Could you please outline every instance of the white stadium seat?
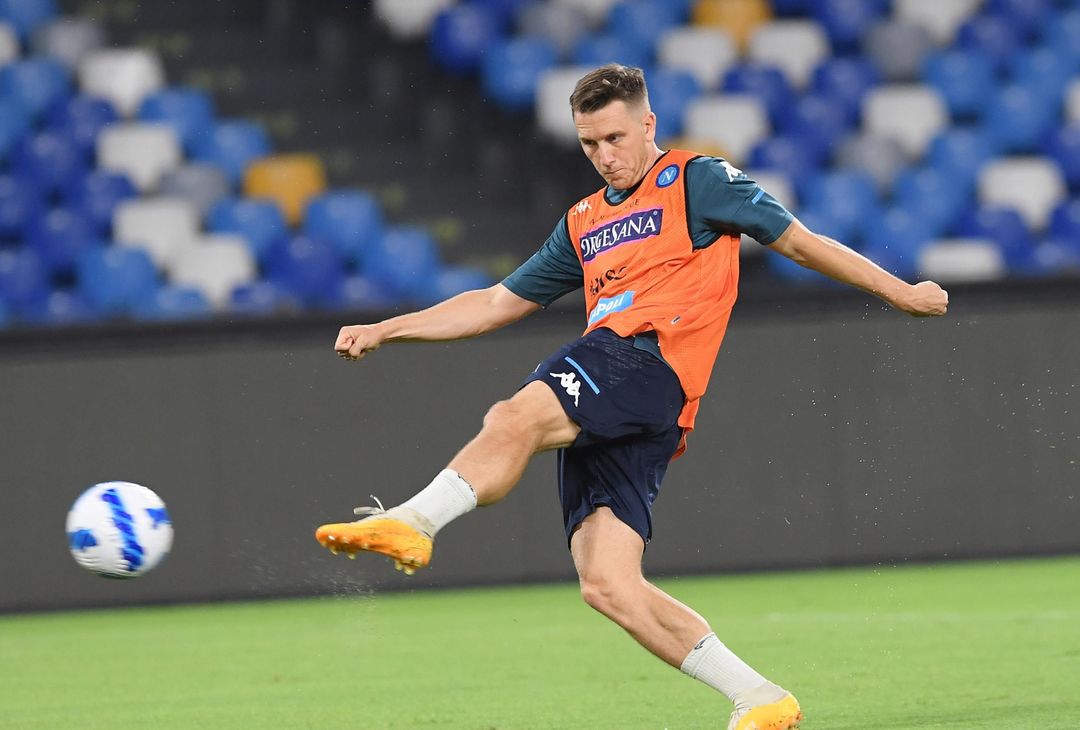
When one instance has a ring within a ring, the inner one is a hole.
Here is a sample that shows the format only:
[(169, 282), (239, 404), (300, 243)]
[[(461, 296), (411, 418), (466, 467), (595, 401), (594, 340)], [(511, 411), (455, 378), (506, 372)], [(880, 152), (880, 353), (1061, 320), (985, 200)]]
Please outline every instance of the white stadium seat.
[(984, 239), (940, 239), (932, 242), (921, 250), (919, 256), (918, 267), (922, 275), (929, 279), (941, 282), (963, 282), (990, 281), (1003, 278), (1007, 271), (1007, 266), (1002, 252), (997, 244), (992, 241)]
[(660, 65), (687, 70), (695, 76), (704, 89), (710, 90), (718, 89), (724, 74), (737, 60), (738, 50), (735, 41), (723, 30), (707, 28), (680, 27), (665, 31), (658, 41), (657, 56)]
[(1066, 92), (1066, 117), (1069, 122), (1080, 123), (1080, 79), (1075, 79), (1069, 85)]
[(160, 269), (167, 269), (198, 237), (199, 221), (198, 212), (190, 202), (181, 198), (157, 197), (130, 199), (119, 204), (113, 214), (113, 237), (118, 245), (145, 249)]
[(926, 28), (939, 46), (943, 46), (952, 42), (959, 27), (978, 12), (983, 0), (893, 0), (893, 14), (897, 19), (918, 24)]
[(895, 139), (912, 161), (921, 158), (932, 138), (950, 123), (946, 106), (939, 93), (935, 90), (921, 84), (895, 84), (872, 88), (863, 101), (862, 111), (864, 130), (869, 134)]
[(425, 36), (430, 28), (436, 16), (445, 9), (455, 4), (457, 0), (375, 0), (374, 7), (375, 13), (396, 39), (413, 39)]
[(569, 102), (570, 96), (578, 80), (593, 69), (589, 67), (572, 66), (553, 69), (544, 73), (538, 86), (536, 109), (538, 125), (542, 131), (557, 141), (574, 146), (578, 144), (577, 131), (573, 123)]
[(553, 0), (557, 4), (571, 6), (584, 12), (591, 24), (595, 26), (600, 24), (607, 16), (610, 10), (620, 0)]
[(750, 60), (778, 67), (797, 90), (807, 86), (813, 71), (831, 52), (826, 34), (815, 20), (779, 20), (765, 23), (758, 27), (751, 38), (748, 53)]
[(0, 67), (8, 64), (17, 59), (20, 53), (20, 47), (18, 37), (14, 29), (8, 24), (4, 22), (0, 22)]
[(838, 167), (861, 170), (869, 174), (874, 180), (879, 191), (885, 193), (890, 190), (898, 174), (907, 164), (907, 158), (903, 149), (895, 139), (872, 134), (858, 133), (848, 137), (841, 142), (834, 156), (835, 163)]
[(181, 250), (167, 269), (171, 283), (200, 288), (216, 310), (227, 307), (232, 291), (237, 286), (257, 279), (257, 266), (249, 246), (243, 237), (232, 235), (208, 235), (197, 238), (187, 247)]
[(1053, 208), (1067, 198), (1067, 186), (1060, 168), (1048, 158), (1036, 156), (1000, 158), (987, 164), (980, 172), (978, 178), (978, 195), (981, 202), (1015, 208), (1022, 216), (1029, 229), (1040, 232), (1048, 225)]
[(35, 31), (33, 36), (32, 47), (36, 53), (50, 56), (59, 60), (70, 69), (76, 69), (84, 58), (92, 52), (101, 48), (105, 43), (105, 35), (101, 26), (90, 18), (74, 17), (64, 17), (53, 21)]
[(201, 215), (205, 216), (216, 203), (230, 195), (231, 187), (226, 174), (218, 166), (202, 163), (190, 163), (177, 168), (167, 173), (162, 180), (159, 189), (161, 195), (185, 198), (194, 205)]
[(180, 165), (182, 158), (181, 144), (175, 129), (164, 124), (135, 122), (127, 122), (106, 126), (98, 136), (96, 147), (98, 164), (101, 168), (125, 173), (140, 192), (145, 193), (156, 190), (163, 176)]
[(524, 7), (517, 17), (517, 28), (520, 35), (545, 39), (554, 45), (561, 57), (568, 55), (588, 31), (588, 21), (582, 11), (569, 6), (546, 3), (536, 3)]
[(123, 48), (119, 49), (101, 49), (89, 53), (79, 64), (79, 83), (83, 93), (103, 97), (110, 101), (122, 116), (133, 117), (143, 99), (148, 95), (163, 88), (165, 79), (162, 63), (158, 55), (151, 50), (139, 48)]
[(727, 158), (737, 166), (746, 161), (753, 146), (769, 134), (770, 128), (766, 111), (759, 99), (751, 95), (735, 94), (724, 94), (700, 97), (691, 102), (684, 115), (684, 133), (687, 138), (704, 140), (717, 145), (725, 151)]

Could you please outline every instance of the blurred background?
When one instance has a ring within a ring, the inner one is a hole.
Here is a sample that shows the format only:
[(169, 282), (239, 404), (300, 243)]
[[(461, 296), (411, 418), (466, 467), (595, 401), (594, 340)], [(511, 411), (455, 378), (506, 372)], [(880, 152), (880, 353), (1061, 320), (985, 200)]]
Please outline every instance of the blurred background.
[[(577, 78), (611, 60), (645, 68), (661, 143), (726, 157), (794, 211), (810, 228), (842, 240), (902, 277), (938, 279), (954, 294), (949, 318), (914, 321), (745, 241), (741, 298), (687, 457), (674, 464), (656, 514), (662, 539), (646, 555), (652, 571), (678, 573), (1080, 551), (1080, 394), (1080, 2), (1061, 0), (129, 0), (0, 0), (0, 437), (6, 502), (3, 519), (0, 609), (313, 593), (403, 583), (382, 564), (330, 560), (310, 536), (319, 523), (343, 518), (372, 491), (390, 504), (425, 485), (479, 424), (485, 410), (584, 324), (579, 296), (480, 342), (386, 348), (360, 365), (341, 364), (329, 350), (340, 325), (406, 311), (501, 280), (540, 245), (569, 205), (602, 184), (574, 139), (567, 98)], [(542, 456), (510, 499), (440, 537), (440, 559), (410, 586), (570, 579), (550, 459)], [(120, 479), (145, 483), (162, 495), (175, 516), (177, 547), (162, 571), (121, 587), (78, 573), (61, 538), (63, 514), (86, 485)]]

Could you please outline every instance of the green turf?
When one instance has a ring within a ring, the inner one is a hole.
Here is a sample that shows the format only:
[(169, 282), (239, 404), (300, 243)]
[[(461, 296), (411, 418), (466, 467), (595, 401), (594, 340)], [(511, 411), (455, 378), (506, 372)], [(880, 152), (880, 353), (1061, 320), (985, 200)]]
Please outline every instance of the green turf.
[[(478, 730), (725, 728), (728, 708), (724, 698), (658, 662), (579, 601), (574, 586), (536, 587), (0, 617), (0, 728), (184, 728), (458, 728)], [(1080, 558), (1055, 559), (661, 580), (663, 587), (705, 614), (723, 639), (758, 668), (797, 693), (807, 713), (804, 730), (909, 729), (1077, 730), (1080, 726)]]

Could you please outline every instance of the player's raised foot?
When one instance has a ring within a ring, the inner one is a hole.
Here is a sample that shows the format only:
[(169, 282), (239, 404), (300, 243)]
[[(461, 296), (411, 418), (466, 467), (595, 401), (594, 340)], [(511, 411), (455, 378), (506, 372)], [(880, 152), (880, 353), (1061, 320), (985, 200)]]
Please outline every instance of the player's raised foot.
[(800, 706), (794, 696), (775, 684), (769, 683), (747, 693), (744, 697), (740, 697), (737, 708), (731, 715), (728, 730), (793, 730), (798, 728), (803, 716)]
[(431, 523), (412, 509), (400, 506), (385, 510), (380, 507), (360, 507), (355, 510), (356, 514), (369, 515), (359, 521), (321, 525), (316, 531), (315, 536), (318, 542), (335, 554), (342, 552), (353, 558), (358, 551), (366, 551), (386, 555), (394, 561), (396, 568), (411, 576), (417, 568), (425, 567), (429, 564), (433, 548)]

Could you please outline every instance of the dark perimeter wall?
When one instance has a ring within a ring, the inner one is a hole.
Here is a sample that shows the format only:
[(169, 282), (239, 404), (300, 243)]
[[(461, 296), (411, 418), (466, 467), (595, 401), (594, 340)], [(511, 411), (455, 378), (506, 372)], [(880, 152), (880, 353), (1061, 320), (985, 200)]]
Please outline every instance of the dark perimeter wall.
[[(550, 311), (487, 338), (461, 343), (387, 346), (359, 364), (341, 361), (330, 350), (340, 320), (315, 320), (274, 325), (237, 323), (177, 329), (6, 335), (0, 341), (0, 450), (4, 467), (0, 513), (0, 610), (300, 594), (363, 592), (372, 589), (573, 578), (558, 507), (552, 454), (535, 459), (522, 482), (505, 502), (466, 516), (439, 535), (434, 565), (406, 582), (383, 558), (332, 558), (311, 537), (318, 523), (351, 518), (351, 508), (376, 495), (391, 505), (426, 484), (476, 429), (490, 403), (509, 395), (540, 359), (580, 331), (580, 314)], [(1080, 287), (954, 292), (952, 312), (943, 320), (913, 320), (860, 295), (826, 294), (817, 300), (743, 301), (736, 311), (687, 455), (672, 465), (655, 511), (655, 538), (645, 558), (651, 573), (672, 573), (1080, 551)], [(68, 556), (63, 525), (69, 504), (90, 483), (120, 479), (146, 483), (167, 501), (177, 530), (173, 554), (155, 573), (135, 581), (106, 581), (79, 570)]]

